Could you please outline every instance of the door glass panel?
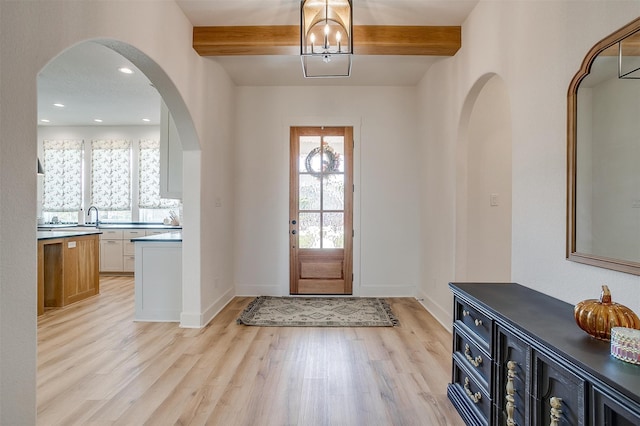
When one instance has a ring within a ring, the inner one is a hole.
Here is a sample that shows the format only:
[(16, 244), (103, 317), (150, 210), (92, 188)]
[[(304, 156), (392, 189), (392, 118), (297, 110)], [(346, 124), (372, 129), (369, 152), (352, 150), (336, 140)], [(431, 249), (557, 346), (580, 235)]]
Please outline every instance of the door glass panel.
[(344, 174), (330, 174), (324, 176), (323, 183), (323, 210), (344, 210)]
[(304, 173), (311, 173), (312, 169), (318, 171), (321, 169), (320, 164), (321, 157), (320, 153), (321, 145), (321, 136), (301, 136), (300, 139), (299, 166), (299, 172)]
[(312, 175), (304, 174), (299, 174), (299, 210), (320, 210), (321, 200), (320, 180)]
[(298, 244), (300, 249), (309, 248), (321, 248), (321, 241), (320, 234), (321, 228), (320, 213), (305, 213), (299, 212), (299, 231)]
[(323, 213), (323, 223), (322, 225), (323, 233), (322, 248), (344, 248), (344, 213)]
[(325, 159), (329, 160), (333, 158), (335, 159), (334, 164), (335, 164), (333, 170), (324, 170), (330, 172), (344, 172), (344, 136), (325, 136), (323, 140), (325, 148)]

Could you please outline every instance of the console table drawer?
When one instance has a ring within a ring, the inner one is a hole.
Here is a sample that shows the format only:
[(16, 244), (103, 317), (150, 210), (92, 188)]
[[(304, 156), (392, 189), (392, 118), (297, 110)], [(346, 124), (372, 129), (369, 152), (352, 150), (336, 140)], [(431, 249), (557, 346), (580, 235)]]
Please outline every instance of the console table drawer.
[(473, 375), (468, 373), (458, 362), (454, 357), (453, 372), (454, 385), (458, 394), (460, 399), (466, 407), (467, 413), (473, 413), (470, 419), (466, 419), (467, 423), (476, 424), (488, 425), (491, 414), (492, 401), (486, 387), (476, 381)]
[(462, 300), (456, 298), (455, 307), (455, 320), (459, 321), (470, 331), (481, 339), (488, 349), (490, 347), (491, 341), (492, 323), (490, 319), (468, 303)]
[(483, 385), (488, 388), (487, 384), (491, 379), (492, 358), (484, 351), (470, 338), (464, 333), (458, 330), (457, 327), (454, 327), (454, 356), (458, 359), (461, 364), (465, 365), (467, 369), (478, 374), (478, 375), (483, 382)]

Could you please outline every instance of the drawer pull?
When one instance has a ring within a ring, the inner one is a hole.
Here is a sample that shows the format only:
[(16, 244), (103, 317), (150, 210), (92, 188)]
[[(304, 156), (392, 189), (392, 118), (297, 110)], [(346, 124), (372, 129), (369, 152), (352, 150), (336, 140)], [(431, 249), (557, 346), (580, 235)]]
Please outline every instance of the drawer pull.
[(469, 378), (465, 376), (465, 382), (464, 387), (465, 391), (471, 400), (476, 404), (480, 401), (482, 396), (480, 392), (472, 393), (472, 392), (469, 387)]
[(507, 417), (506, 426), (515, 426), (516, 424), (513, 418), (515, 407), (515, 400), (514, 396), (515, 392), (514, 383), (514, 377), (516, 377), (515, 369), (518, 364), (513, 361), (507, 361), (507, 382), (505, 387), (506, 393), (506, 407)]
[(473, 366), (478, 367), (482, 364), (483, 360), (482, 359), (479, 355), (474, 358), (472, 356), (470, 352), (470, 348), (468, 344), (466, 344), (465, 347), (465, 355), (467, 359)]
[[(477, 327), (482, 325), (482, 321), (478, 319), (474, 319), (474, 322)], [(462, 313), (463, 317), (470, 316), (470, 311), (466, 310), (463, 310)]]
[(551, 409), (550, 410), (550, 426), (558, 426), (561, 419), (562, 412), (561, 407), (562, 409), (562, 399), (557, 397), (551, 397), (550, 400)]

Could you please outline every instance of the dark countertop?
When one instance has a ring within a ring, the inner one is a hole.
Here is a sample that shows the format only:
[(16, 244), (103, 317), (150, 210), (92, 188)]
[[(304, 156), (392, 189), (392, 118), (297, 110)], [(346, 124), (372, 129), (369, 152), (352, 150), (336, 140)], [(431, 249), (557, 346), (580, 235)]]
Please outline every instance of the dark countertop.
[[(165, 225), (161, 223), (138, 223), (132, 222), (130, 223), (101, 223), (98, 229), (162, 229), (173, 230), (178, 229), (182, 229), (182, 226)], [(71, 224), (48, 224), (38, 225), (38, 229), (55, 229), (62, 228), (85, 227), (96, 227), (92, 224), (81, 225), (73, 223)]]
[(159, 234), (142, 237), (138, 237), (130, 240), (133, 242), (182, 242), (182, 232), (169, 232), (167, 233)]
[(37, 240), (57, 239), (62, 238), (69, 238), (89, 235), (98, 234), (103, 234), (100, 230), (89, 231), (83, 230), (77, 231), (37, 231)]
[[(603, 382), (618, 390), (636, 402), (640, 402), (640, 365), (631, 364), (617, 359), (610, 355), (610, 342), (596, 340), (579, 328), (575, 321), (573, 312), (574, 306), (518, 284), (460, 283), (449, 283), (453, 292), (461, 297), (486, 305), (497, 316), (507, 321), (520, 330), (526, 331), (536, 339), (544, 343), (553, 350), (577, 365)], [(594, 289), (594, 298), (598, 298), (599, 290)], [(619, 295), (619, 300), (623, 299), (623, 295)]]

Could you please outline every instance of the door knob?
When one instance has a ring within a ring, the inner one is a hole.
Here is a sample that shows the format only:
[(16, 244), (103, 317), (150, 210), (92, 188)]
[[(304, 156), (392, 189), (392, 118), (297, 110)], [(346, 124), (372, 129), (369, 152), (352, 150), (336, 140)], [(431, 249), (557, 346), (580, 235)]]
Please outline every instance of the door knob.
[(296, 220), (292, 220), (291, 222), (294, 226), (297, 222)]
[(294, 236), (296, 234), (296, 230), (293, 230), (291, 231)]

